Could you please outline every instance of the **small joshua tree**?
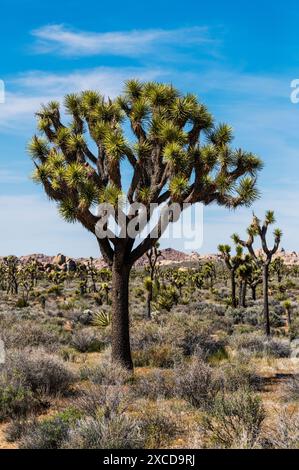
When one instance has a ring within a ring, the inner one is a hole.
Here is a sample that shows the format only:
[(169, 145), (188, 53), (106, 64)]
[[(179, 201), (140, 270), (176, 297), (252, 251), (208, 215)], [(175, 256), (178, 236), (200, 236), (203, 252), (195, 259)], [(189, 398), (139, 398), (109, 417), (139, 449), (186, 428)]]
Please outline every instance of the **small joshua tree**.
[(276, 274), (277, 278), (277, 282), (280, 284), (281, 282), (286, 269), (284, 261), (281, 257), (278, 256), (278, 257), (274, 259), (272, 264), (271, 266), (271, 270)]
[(7, 286), (7, 290), (6, 288), (8, 294), (18, 294), (19, 288), (18, 272), (19, 266), (19, 259), (15, 256), (9, 256), (4, 258), (4, 263), (6, 271)]
[(231, 286), (231, 299), (232, 305), (235, 309), (238, 305), (236, 294), (236, 273), (238, 269), (242, 262), (242, 256), (243, 250), (241, 245), (237, 245), (236, 250), (236, 255), (234, 256), (231, 255), (231, 247), (228, 245), (218, 245), (218, 249), (224, 261), (227, 268), (230, 272)]
[(252, 260), (251, 260), (249, 273), (248, 282), (249, 285), (251, 289), (252, 300), (255, 301), (256, 299), (256, 291), (259, 284), (262, 284), (263, 280), (262, 279), (262, 272), (260, 267), (256, 265), (254, 261)]
[[(282, 235), (281, 230), (277, 229), (274, 230), (274, 244), (272, 250), (268, 246), (266, 238), (269, 226), (275, 223), (274, 211), (267, 211), (263, 223), (254, 215), (252, 222), (248, 229), (247, 228), (248, 237), (247, 241), (241, 240), (237, 234), (233, 234), (233, 238), (236, 244), (239, 244), (248, 249), (249, 253), (257, 266), (261, 268), (263, 273), (263, 293), (264, 307), (265, 329), (266, 335), (270, 337), (270, 327), (269, 304), (269, 269), (273, 256), (278, 250)], [(263, 254), (263, 256), (258, 256), (253, 247), (256, 235), (260, 238)]]
[[(96, 237), (103, 257), (112, 269), (113, 306), (112, 311), (112, 358), (128, 368), (132, 368), (129, 331), (129, 277), (133, 264), (157, 242), (163, 232), (174, 219), (169, 210), (175, 202), (181, 209), (187, 204), (202, 203), (206, 205), (213, 203), (230, 208), (236, 208), (243, 205), (250, 206), (257, 197), (256, 176), (262, 165), (260, 159), (251, 153), (230, 147), (233, 137), (231, 128), (224, 124), (215, 126), (211, 115), (203, 104), (192, 94), (183, 95), (171, 85), (153, 82), (143, 83), (137, 80), (131, 80), (126, 83), (124, 94), (113, 100), (104, 98), (94, 90), (65, 96), (65, 109), (69, 117), (69, 125), (62, 124), (59, 102), (51, 102), (37, 113), (39, 131), (43, 134), (43, 138), (34, 135), (29, 147), (35, 167), (34, 179), (43, 186), (48, 197), (57, 203), (61, 215), (69, 222), (79, 222)], [(128, 227), (136, 217), (136, 203), (145, 206), (146, 222), (150, 223), (152, 204), (166, 206), (166, 210), (162, 211), (156, 226), (138, 245), (138, 235), (129, 234)], [(97, 228), (102, 221), (104, 212), (94, 210), (99, 203), (109, 203), (114, 209), (115, 224), (122, 218), (121, 236), (108, 230), (105, 236), (99, 236)], [(123, 188), (127, 188), (126, 199), (132, 209), (123, 214), (118, 203), (125, 197)], [(130, 167), (132, 177), (128, 184), (123, 181), (124, 163), (127, 175)], [(129, 125), (135, 141), (129, 142), (124, 135)]]
[(94, 264), (94, 261), (92, 257), (90, 257), (88, 261), (86, 266), (88, 275), (90, 278), (91, 282), (90, 291), (94, 292), (95, 294), (97, 291), (97, 278), (98, 272)]
[(244, 258), (239, 266), (237, 270), (237, 274), (240, 280), (239, 295), (239, 306), (245, 308), (247, 307), (246, 302), (247, 286), (249, 283), (249, 281), (251, 273), (251, 269), (250, 256), (248, 255), (244, 257)]

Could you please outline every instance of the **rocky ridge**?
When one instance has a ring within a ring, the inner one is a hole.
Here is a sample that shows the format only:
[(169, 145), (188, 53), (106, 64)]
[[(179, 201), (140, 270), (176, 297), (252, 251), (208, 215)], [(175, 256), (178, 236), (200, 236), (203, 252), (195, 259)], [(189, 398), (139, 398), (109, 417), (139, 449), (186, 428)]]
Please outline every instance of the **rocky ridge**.
[[(162, 254), (160, 261), (160, 265), (183, 264), (202, 261), (210, 261), (219, 259), (219, 254), (212, 254), (202, 255), (196, 252), (193, 252), (189, 254), (170, 248), (160, 250)], [(88, 259), (86, 258), (70, 258), (62, 254), (59, 254), (55, 256), (50, 256), (42, 254), (30, 254), (32, 255), (21, 256), (20, 259), (21, 263), (25, 263), (30, 260), (35, 260), (44, 265), (51, 264), (63, 267), (68, 266), (70, 270), (75, 269), (76, 263), (87, 263)], [(299, 253), (295, 252), (288, 252), (282, 249), (274, 257), (281, 257), (287, 266), (299, 265)], [(106, 264), (102, 258), (93, 259), (95, 266), (100, 269), (106, 266)], [(136, 266), (143, 266), (148, 263), (145, 255), (139, 260), (137, 261)], [(0, 261), (4, 258), (0, 257)]]

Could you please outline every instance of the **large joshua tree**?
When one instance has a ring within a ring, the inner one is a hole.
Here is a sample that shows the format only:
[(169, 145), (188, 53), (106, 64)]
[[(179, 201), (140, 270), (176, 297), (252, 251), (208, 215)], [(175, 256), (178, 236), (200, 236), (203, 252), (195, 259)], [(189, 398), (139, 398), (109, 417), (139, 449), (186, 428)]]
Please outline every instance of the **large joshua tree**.
[[(133, 203), (144, 203), (148, 221), (151, 216), (150, 204), (170, 207), (173, 202), (182, 207), (186, 203), (218, 204), (230, 208), (251, 204), (259, 194), (256, 188), (256, 173), (261, 167), (261, 160), (251, 153), (231, 148), (232, 130), (227, 124), (214, 125), (212, 116), (193, 94), (184, 95), (170, 85), (153, 82), (143, 83), (137, 80), (129, 80), (125, 86), (124, 93), (116, 99), (106, 99), (94, 91), (85, 91), (79, 94), (67, 95), (64, 103), (69, 122), (66, 126), (62, 121), (59, 103), (52, 102), (42, 107), (37, 114), (39, 130), (43, 137), (34, 136), (28, 148), (36, 166), (34, 179), (42, 184), (48, 197), (57, 202), (60, 214), (69, 222), (79, 222), (96, 237), (103, 257), (112, 269), (113, 308), (112, 317), (112, 358), (128, 368), (132, 368), (129, 334), (128, 288), (130, 271), (134, 263), (156, 243), (169, 222), (174, 221), (173, 216), (161, 212), (157, 226), (141, 241), (137, 242), (134, 235), (113, 235), (108, 229), (106, 236), (99, 236), (96, 227), (101, 220), (102, 214), (94, 211), (99, 202), (112, 204), (115, 208), (126, 190), (126, 198), (131, 207)], [(117, 208), (114, 215), (117, 223), (120, 217), (127, 227), (136, 215), (136, 211), (122, 213)], [(124, 179), (124, 168), (126, 176), (130, 167), (132, 172), (129, 184)], [(126, 134), (132, 138), (132, 142), (127, 141)]]
[[(269, 226), (275, 223), (274, 211), (267, 211), (263, 223), (256, 217), (258, 216), (253, 215), (253, 219), (251, 224), (247, 230), (248, 238), (246, 241), (240, 239), (240, 237), (236, 234), (232, 235), (235, 243), (247, 248), (250, 255), (258, 267), (262, 269), (263, 275), (263, 297), (264, 307), (265, 329), (266, 335), (270, 337), (270, 327), (269, 304), (269, 270), (273, 256), (278, 250), (282, 235), (281, 229), (275, 229), (273, 233), (274, 237), (274, 243), (272, 249), (268, 248), (267, 235)], [(262, 249), (262, 254), (260, 257), (253, 247), (256, 235), (260, 238)]]

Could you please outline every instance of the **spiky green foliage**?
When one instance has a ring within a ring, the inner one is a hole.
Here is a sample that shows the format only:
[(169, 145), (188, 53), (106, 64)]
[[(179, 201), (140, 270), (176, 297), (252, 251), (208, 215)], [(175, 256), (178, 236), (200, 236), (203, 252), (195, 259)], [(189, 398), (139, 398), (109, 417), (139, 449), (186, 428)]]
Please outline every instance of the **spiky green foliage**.
[[(213, 118), (204, 105), (192, 94), (183, 95), (171, 85), (154, 82), (144, 83), (136, 79), (126, 81), (123, 94), (115, 99), (105, 98), (95, 91), (85, 91), (81, 93), (66, 95), (63, 106), (71, 122), (66, 126), (62, 122), (59, 102), (53, 102), (43, 106), (37, 114), (38, 128), (42, 134), (42, 138), (34, 136), (28, 147), (35, 164), (34, 180), (43, 185), (48, 196), (57, 202), (61, 215), (69, 222), (79, 221), (90, 231), (95, 234), (95, 227), (101, 216), (95, 216), (93, 208), (98, 202), (110, 202), (115, 208), (119, 198), (123, 198), (122, 162), (127, 161), (132, 171), (132, 177), (127, 194), (129, 202), (155, 203), (159, 204), (176, 202), (180, 204), (201, 202), (205, 204), (215, 203), (231, 208), (251, 204), (259, 195), (256, 186), (256, 176), (262, 165), (258, 157), (242, 150), (232, 148), (233, 133), (231, 127), (226, 124), (214, 125)], [(157, 240), (147, 239), (137, 248), (127, 238), (125, 249), (132, 263), (145, 253)], [(100, 239), (99, 243), (103, 255), (110, 264), (115, 252), (108, 239)], [(125, 130), (129, 123), (134, 137), (132, 143), (126, 139)], [(130, 216), (125, 221), (130, 223)]]
[(242, 240), (241, 239), (238, 234), (233, 234), (232, 237), (235, 243), (237, 243), (248, 249), (249, 253), (258, 266), (263, 264), (263, 259), (258, 256), (254, 250), (253, 245), (256, 237), (260, 238), (262, 249), (264, 253), (266, 261), (270, 264), (273, 256), (278, 250), (282, 235), (282, 232), (279, 228), (275, 229), (273, 233), (274, 237), (274, 245), (272, 249), (269, 248), (266, 237), (269, 226), (275, 223), (275, 216), (273, 211), (266, 211), (263, 223), (254, 213), (253, 218), (251, 223), (247, 230), (248, 238), (246, 241)]

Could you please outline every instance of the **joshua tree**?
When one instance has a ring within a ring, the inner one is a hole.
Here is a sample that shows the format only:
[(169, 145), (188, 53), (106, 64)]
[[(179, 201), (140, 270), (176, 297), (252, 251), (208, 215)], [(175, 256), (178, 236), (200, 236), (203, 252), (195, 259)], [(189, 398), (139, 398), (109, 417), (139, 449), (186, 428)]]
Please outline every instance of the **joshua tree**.
[(15, 256), (9, 256), (4, 258), (4, 263), (6, 271), (7, 285), (7, 293), (10, 294), (16, 294), (17, 296), (19, 289), (18, 273), (19, 265), (19, 259)]
[(94, 264), (94, 260), (93, 257), (90, 257), (87, 263), (87, 267), (86, 265), (88, 275), (89, 275), (91, 281), (91, 285), (90, 290), (91, 291), (95, 293), (97, 292), (97, 278), (98, 272)]
[(251, 275), (252, 265), (250, 261), (251, 261), (250, 255), (246, 255), (241, 261), (241, 263), (237, 269), (237, 274), (240, 280), (239, 297), (239, 306), (245, 308), (247, 307), (246, 302), (247, 285), (249, 284), (249, 280)]
[[(64, 125), (61, 118), (59, 103), (52, 102), (42, 108), (37, 114), (39, 131), (43, 134), (43, 138), (34, 136), (28, 148), (36, 166), (34, 179), (42, 184), (48, 197), (57, 203), (61, 215), (69, 222), (79, 222), (96, 237), (103, 257), (112, 269), (113, 302), (112, 317), (112, 358), (128, 368), (132, 368), (129, 334), (129, 276), (133, 264), (155, 244), (169, 223), (175, 220), (171, 209), (175, 203), (182, 209), (185, 203), (193, 204), (201, 202), (207, 206), (213, 202), (232, 209), (243, 205), (250, 206), (257, 197), (256, 176), (262, 165), (257, 156), (239, 149), (231, 149), (232, 129), (227, 125), (214, 126), (211, 114), (192, 94), (181, 95), (173, 86), (154, 82), (142, 83), (137, 80), (131, 80), (126, 83), (124, 94), (113, 100), (105, 99), (96, 92), (90, 91), (67, 95), (65, 99), (65, 111), (69, 116), (70, 124)], [(139, 237), (128, 233), (128, 227), (136, 217), (136, 206), (139, 202), (145, 206), (146, 222), (150, 222), (152, 204), (164, 207), (155, 228), (141, 241)], [(96, 216), (94, 209), (99, 202), (113, 206), (115, 222), (118, 226), (121, 218), (121, 231), (115, 234), (109, 231), (103, 236), (107, 223), (105, 210), (100, 207)], [(130, 143), (124, 138), (129, 123), (135, 141)], [(118, 202), (125, 199), (130, 206), (127, 212), (120, 210)], [(127, 176), (131, 167), (132, 178), (128, 185)], [(126, 163), (126, 182), (122, 172)], [(103, 227), (100, 236), (98, 228), (102, 223)], [(125, 198), (123, 188), (128, 188)]]
[(214, 262), (213, 261), (209, 261), (203, 265), (202, 268), (202, 272), (203, 278), (209, 281), (210, 289), (213, 289), (214, 283), (216, 279), (217, 276), (216, 271), (216, 266)]
[(110, 287), (108, 283), (107, 282), (103, 282), (100, 284), (101, 292), (103, 292), (106, 304), (108, 305), (109, 303), (109, 297)]
[(225, 264), (227, 268), (230, 272), (231, 282), (231, 297), (232, 305), (235, 309), (238, 303), (236, 296), (236, 273), (238, 269), (242, 262), (242, 256), (243, 250), (241, 245), (237, 245), (236, 250), (236, 255), (234, 256), (231, 255), (231, 247), (228, 245), (218, 245), (218, 249), (222, 256), (224, 260)]
[[(274, 211), (268, 211), (267, 210), (263, 224), (254, 214), (252, 223), (247, 230), (248, 236), (247, 242), (242, 240), (237, 234), (232, 235), (235, 243), (247, 248), (252, 258), (258, 267), (262, 268), (263, 274), (263, 292), (264, 306), (265, 330), (268, 337), (270, 334), (269, 299), (269, 269), (273, 256), (278, 250), (282, 235), (282, 232), (278, 229), (274, 229), (274, 245), (272, 249), (269, 249), (266, 238), (269, 226), (275, 223)], [(259, 236), (262, 246), (263, 256), (258, 256), (253, 247), (254, 241), (256, 236)]]
[(280, 284), (282, 280), (283, 276), (285, 272), (285, 265), (284, 260), (280, 257), (278, 257), (274, 259), (271, 267), (273, 272), (276, 274), (278, 283)]
[(145, 285), (147, 292), (147, 299), (146, 304), (147, 306), (146, 310), (147, 318), (151, 320), (151, 305), (153, 298), (153, 291), (154, 283), (156, 276), (157, 267), (157, 263), (159, 259), (162, 255), (161, 251), (159, 249), (159, 244), (157, 243), (149, 249), (146, 254), (148, 260), (148, 264), (149, 276), (145, 280)]

